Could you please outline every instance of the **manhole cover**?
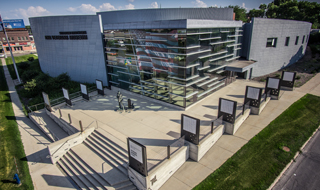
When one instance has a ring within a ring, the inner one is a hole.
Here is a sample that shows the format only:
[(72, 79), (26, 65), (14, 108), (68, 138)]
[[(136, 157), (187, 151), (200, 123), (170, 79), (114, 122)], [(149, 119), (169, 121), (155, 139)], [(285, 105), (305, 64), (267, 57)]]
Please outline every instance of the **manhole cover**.
[(283, 145), (282, 149), (287, 152), (290, 152), (290, 149), (288, 147), (284, 146)]

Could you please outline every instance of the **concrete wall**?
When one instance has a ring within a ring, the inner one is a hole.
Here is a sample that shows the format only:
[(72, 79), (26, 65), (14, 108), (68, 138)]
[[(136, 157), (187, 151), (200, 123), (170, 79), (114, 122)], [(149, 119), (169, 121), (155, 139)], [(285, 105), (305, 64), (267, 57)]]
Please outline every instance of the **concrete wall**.
[[(245, 26), (245, 28), (244, 41), (251, 39), (249, 46), (248, 45), (242, 50), (245, 51), (247, 46), (249, 52), (244, 52), (241, 55), (247, 55), (247, 59), (257, 61), (253, 69), (252, 77), (262, 76), (278, 70), (289, 65), (298, 61), (305, 54), (305, 50), (307, 45), (307, 36), (309, 34), (311, 27), (311, 23), (299, 21), (289, 20), (275, 19), (253, 18), (251, 25), (252, 25), (252, 36), (246, 32), (250, 32), (250, 26)], [(276, 47), (266, 47), (267, 38), (273, 38), (277, 38), (277, 43)], [(285, 46), (286, 37), (290, 37), (289, 46)], [(298, 45), (295, 45), (296, 36), (299, 36), (299, 40)], [(305, 40), (303, 44), (302, 43), (303, 36), (305, 36)]]
[[(29, 19), (37, 49), (40, 65), (43, 72), (47, 73), (51, 76), (57, 76), (62, 73), (67, 72), (71, 78), (73, 80), (81, 82), (95, 83), (95, 79), (99, 79), (103, 81), (106, 86), (107, 84), (107, 80), (103, 44), (102, 36), (100, 28), (99, 17), (96, 15), (88, 15), (84, 16), (61, 16), (39, 17), (29, 18)], [(51, 35), (59, 35), (59, 32), (66, 32), (69, 31), (87, 31), (88, 40), (46, 40), (44, 36)]]
[(103, 25), (113, 23), (134, 22), (146, 21), (165, 20), (192, 19), (201, 19), (224, 20), (233, 20), (233, 8), (164, 8), (162, 9), (149, 9), (125, 10), (115, 11), (99, 12), (96, 14), (101, 15), (102, 19)]

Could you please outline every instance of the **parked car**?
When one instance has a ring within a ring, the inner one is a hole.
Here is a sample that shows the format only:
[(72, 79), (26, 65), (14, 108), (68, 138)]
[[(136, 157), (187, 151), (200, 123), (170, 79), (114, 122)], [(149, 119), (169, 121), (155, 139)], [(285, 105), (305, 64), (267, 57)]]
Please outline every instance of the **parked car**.
[(0, 58), (5, 57), (5, 55), (4, 54), (0, 54)]

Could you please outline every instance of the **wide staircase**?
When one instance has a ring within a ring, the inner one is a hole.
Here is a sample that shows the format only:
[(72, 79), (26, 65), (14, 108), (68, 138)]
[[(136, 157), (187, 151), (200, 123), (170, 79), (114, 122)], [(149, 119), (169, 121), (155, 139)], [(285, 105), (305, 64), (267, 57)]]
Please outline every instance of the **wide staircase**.
[(74, 147), (57, 162), (57, 166), (61, 168), (64, 172), (79, 189), (107, 189), (128, 190), (137, 189), (128, 178), (127, 167), (128, 160), (126, 146), (123, 142), (105, 131), (101, 129), (97, 129), (81, 144)]

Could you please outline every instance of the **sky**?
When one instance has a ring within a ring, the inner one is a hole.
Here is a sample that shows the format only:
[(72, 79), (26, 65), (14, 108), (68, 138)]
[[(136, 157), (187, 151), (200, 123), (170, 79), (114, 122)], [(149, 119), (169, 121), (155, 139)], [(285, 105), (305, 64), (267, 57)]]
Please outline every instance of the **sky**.
[[(272, 0), (115, 0), (117, 1), (103, 0), (88, 1), (82, 0), (28, 0), (30, 1), (22, 0), (13, 0), (11, 1), (3, 1), (0, 5), (0, 13), (3, 19), (23, 19), (26, 26), (29, 25), (29, 17), (61, 15), (91, 15), (101, 11), (108, 11), (132, 9), (162, 8), (174, 8), (211, 7), (209, 6), (218, 7), (224, 7), (230, 5), (238, 5), (244, 8), (248, 11), (254, 8), (257, 9), (261, 3), (269, 4)], [(308, 1), (320, 3), (320, 0), (308, 0)]]

